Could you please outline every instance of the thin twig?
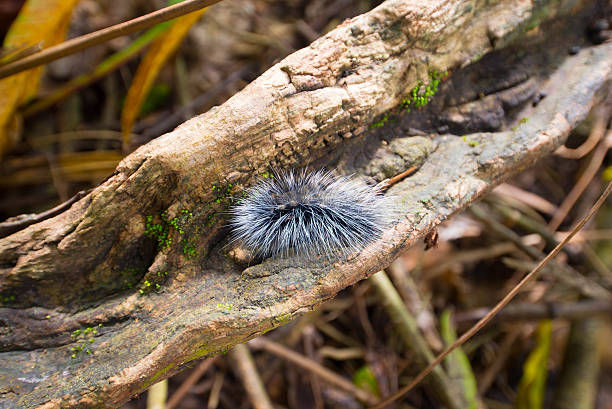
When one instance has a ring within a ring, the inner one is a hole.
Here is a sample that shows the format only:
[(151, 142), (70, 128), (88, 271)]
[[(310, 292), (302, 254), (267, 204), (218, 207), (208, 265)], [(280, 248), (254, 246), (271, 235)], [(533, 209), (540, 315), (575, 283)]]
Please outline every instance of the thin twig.
[(238, 374), (247, 393), (252, 407), (256, 409), (273, 409), (274, 407), (267, 393), (249, 349), (246, 344), (238, 344), (230, 351), (229, 356), (233, 364), (233, 368)]
[(18, 231), (22, 230), (28, 226), (42, 221), (55, 216), (63, 212), (91, 191), (92, 189), (85, 191), (80, 191), (71, 198), (53, 208), (38, 214), (27, 214), (18, 216), (8, 219), (0, 224), (0, 238), (5, 237)]
[(560, 146), (555, 152), (556, 155), (567, 159), (579, 159), (585, 156), (594, 149), (605, 134), (611, 111), (610, 107), (603, 106), (596, 111), (595, 120), (588, 137), (580, 146), (574, 149), (568, 148), (564, 145)]
[(586, 216), (574, 227), (569, 235), (557, 246), (528, 274), (484, 317), (480, 320), (459, 338), (453, 344), (440, 354), (422, 371), (415, 377), (411, 383), (407, 385), (391, 396), (374, 406), (370, 409), (380, 409), (385, 407), (403, 396), (411, 390), (425, 378), (447, 356), (454, 350), (462, 345), (479, 331), (505, 307), (537, 274), (545, 265), (558, 255), (561, 250), (571, 239), (591, 218), (599, 209), (612, 190), (612, 181), (607, 186), (605, 190)]
[[(417, 364), (421, 368), (432, 362), (434, 355), (427, 343), (420, 333), (416, 320), (407, 309), (403, 301), (385, 272), (379, 271), (368, 279), (376, 290), (379, 296), (380, 301), (393, 323), (394, 328), (404, 343), (409, 352), (414, 356)], [(458, 388), (454, 385), (452, 380), (442, 368), (438, 367), (433, 370), (427, 381), (428, 390), (448, 408), (452, 409), (465, 407), (465, 399)]]
[(257, 349), (263, 349), (297, 365), (315, 374), (325, 381), (333, 385), (350, 393), (358, 399), (369, 404), (375, 404), (379, 399), (369, 392), (356, 386), (350, 381), (338, 375), (332, 371), (326, 368), (302, 355), (297, 353), (286, 347), (270, 340), (265, 337), (260, 337), (249, 341), (249, 345)]
[[(612, 315), (612, 301), (592, 300), (586, 299), (573, 302), (547, 303), (514, 303), (506, 308), (495, 317), (495, 321), (537, 321), (543, 319), (557, 319), (578, 320), (600, 315)], [(474, 322), (482, 318), (488, 314), (490, 310), (486, 307), (458, 313), (454, 316), (456, 325), (460, 325), (467, 326), (467, 322)]]
[(493, 192), (519, 201), (537, 210), (547, 214), (552, 215), (558, 209), (555, 205), (540, 196), (507, 183), (503, 183), (496, 187)]
[[(552, 248), (557, 245), (559, 241), (547, 225), (539, 222), (531, 217), (527, 214), (501, 204), (493, 204), (493, 206), (500, 214), (516, 223), (521, 227), (528, 231), (533, 232), (538, 234), (546, 241), (548, 248)], [(596, 271), (598, 275), (606, 280), (606, 283), (612, 283), (612, 274), (607, 267), (586, 242), (581, 248), (580, 254), (585, 257), (589, 267)], [(535, 258), (540, 259), (541, 257)]]
[(212, 365), (216, 361), (217, 357), (206, 359), (200, 362), (198, 366), (191, 372), (189, 376), (181, 385), (170, 397), (167, 402), (166, 409), (172, 409), (178, 405), (191, 388)]
[[(565, 263), (561, 263), (553, 262), (552, 266), (547, 266), (547, 272), (566, 285), (576, 289), (583, 295), (594, 298), (606, 300), (612, 299), (612, 293), (597, 282), (580, 273), (571, 266)], [(528, 255), (534, 260), (540, 260), (545, 257), (545, 253), (533, 246), (526, 244), (522, 238), (515, 232), (490, 216), (477, 204), (470, 207), (469, 210), (478, 218), (486, 223), (492, 230), (513, 242), (517, 247)]]
[(559, 208), (555, 213), (549, 224), (550, 230), (555, 231), (559, 227), (591, 181), (594, 178), (602, 164), (608, 151), (612, 145), (612, 131), (610, 131), (595, 150), (586, 169), (567, 196)]
[(500, 346), (495, 354), (495, 359), (492, 363), (488, 365), (484, 373), (479, 377), (478, 386), (478, 392), (481, 396), (485, 394), (493, 383), (497, 375), (503, 368), (503, 367), (510, 355), (512, 348), (521, 332), (520, 328), (512, 328), (502, 341)]
[(131, 20), (96, 31), (64, 42), (0, 67), (0, 78), (4, 78), (22, 71), (54, 61), (61, 58), (113, 39), (122, 36), (151, 27), (162, 22), (170, 20), (211, 5), (217, 3), (222, 0), (185, 0), (185, 1), (136, 18)]
[(414, 173), (418, 170), (418, 166), (412, 166), (399, 174), (387, 179), (385, 179), (376, 185), (375, 189), (383, 192), (395, 184)]

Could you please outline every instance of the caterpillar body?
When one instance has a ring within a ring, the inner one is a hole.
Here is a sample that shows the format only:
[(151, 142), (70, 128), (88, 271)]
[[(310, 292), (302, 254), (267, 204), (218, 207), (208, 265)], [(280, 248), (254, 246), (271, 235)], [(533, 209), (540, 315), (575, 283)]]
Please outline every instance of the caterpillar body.
[(263, 179), (247, 190), (245, 196), (237, 205), (230, 209), (231, 241), (240, 243), (256, 257), (266, 258), (271, 256), (295, 254), (309, 258), (320, 256), (332, 258), (360, 251), (368, 244), (380, 237), (391, 224), (393, 212), (389, 201), (377, 188), (369, 186), (350, 176), (336, 176), (327, 170), (309, 171), (293, 171), (275, 173), (273, 178)]

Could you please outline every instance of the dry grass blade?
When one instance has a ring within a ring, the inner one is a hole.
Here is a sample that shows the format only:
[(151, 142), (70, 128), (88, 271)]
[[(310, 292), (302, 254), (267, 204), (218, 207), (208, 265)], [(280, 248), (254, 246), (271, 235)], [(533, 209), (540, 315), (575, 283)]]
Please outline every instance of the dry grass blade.
[(206, 9), (202, 9), (181, 17), (172, 22), (170, 28), (152, 42), (147, 52), (140, 63), (126, 96), (121, 117), (121, 121), (123, 137), (123, 145), (124, 151), (129, 151), (131, 142), (130, 136), (132, 128), (137, 117), (141, 111), (142, 106), (153, 85), (155, 80), (161, 69), (180, 45), (192, 26), (200, 19)]
[(449, 347), (435, 358), (428, 366), (415, 377), (411, 383), (407, 385), (391, 396), (380, 403), (370, 408), (373, 409), (381, 409), (392, 403), (403, 396), (418, 384), (447, 356), (454, 350), (462, 345), (480, 330), (504, 308), (521, 290), (527, 283), (531, 281), (544, 266), (554, 258), (571, 239), (591, 218), (599, 209), (612, 191), (612, 182), (610, 182), (602, 194), (589, 212), (556, 247), (505, 296), (487, 315), (480, 320), (466, 332)]
[(221, 0), (186, 0), (182, 2), (156, 11), (125, 22), (78, 37), (49, 48), (4, 66), (0, 67), (0, 78), (4, 78), (30, 68), (36, 67), (99, 44), (103, 43), (112, 39), (154, 26), (159, 23), (173, 19), (219, 2)]
[[(73, 9), (78, 1), (74, 0), (48, 0), (43, 2), (31, 1), (26, 2), (20, 11), (18, 17), (11, 25), (1, 46), (10, 48), (41, 43), (47, 46), (59, 43), (64, 40)], [(16, 109), (21, 105), (29, 101), (38, 91), (43, 67), (0, 81), (0, 156), (11, 149), (21, 137), (20, 116), (16, 114)], [(8, 63), (6, 67), (30, 57), (26, 57), (13, 63)]]

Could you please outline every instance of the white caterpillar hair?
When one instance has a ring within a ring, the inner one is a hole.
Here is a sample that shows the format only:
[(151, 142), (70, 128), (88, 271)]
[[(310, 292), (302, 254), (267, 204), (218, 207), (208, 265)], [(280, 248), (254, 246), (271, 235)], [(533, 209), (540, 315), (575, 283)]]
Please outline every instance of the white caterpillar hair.
[(369, 186), (353, 177), (347, 176), (334, 176), (331, 172), (323, 170), (311, 171), (304, 170), (299, 172), (292, 171), (275, 173), (273, 178), (263, 179), (247, 190), (244, 198), (229, 211), (231, 215), (232, 241), (241, 243), (244, 248), (251, 251), (253, 256), (265, 258), (276, 255), (286, 256), (292, 252), (309, 258), (320, 255), (330, 258), (362, 250), (369, 243), (379, 238), (392, 222), (392, 212), (388, 201), (377, 188)]

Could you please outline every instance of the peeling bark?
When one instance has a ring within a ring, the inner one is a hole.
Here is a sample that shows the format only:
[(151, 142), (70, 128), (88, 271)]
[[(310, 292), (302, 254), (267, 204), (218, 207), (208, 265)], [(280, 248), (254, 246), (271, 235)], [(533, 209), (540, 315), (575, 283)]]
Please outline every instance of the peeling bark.
[[(221, 106), (188, 121), (174, 131), (147, 144), (123, 160), (108, 180), (61, 214), (0, 239), (0, 408), (115, 407), (159, 380), (178, 372), (196, 359), (210, 356), (280, 325), (334, 296), (338, 291), (387, 266), (401, 250), (421, 239), (432, 227), (474, 201), (498, 183), (556, 149), (607, 88), (612, 66), (612, 44), (591, 47), (570, 58), (564, 50), (589, 14), (590, 3), (575, 1), (528, 2), (516, 0), (503, 2), (390, 0), (368, 13), (346, 21), (324, 37), (283, 60)], [(309, 163), (313, 166), (331, 165), (343, 172), (356, 172), (375, 180), (402, 171), (412, 163), (422, 165), (417, 173), (390, 189), (402, 208), (402, 219), (385, 236), (354, 257), (334, 263), (274, 258), (249, 267), (232, 257), (226, 245), (223, 213), (241, 189), (270, 168), (295, 167)], [(452, 71), (429, 106), (403, 115), (398, 106), (420, 82), (430, 85), (433, 72)], [(385, 113), (398, 118), (395, 123), (368, 131), (368, 125)], [(415, 128), (441, 133), (430, 137), (413, 138)], [(534, 107), (527, 103), (537, 91), (547, 96)], [(445, 132), (474, 131), (463, 138)], [(549, 46), (547, 36), (556, 38), (556, 47)]]

